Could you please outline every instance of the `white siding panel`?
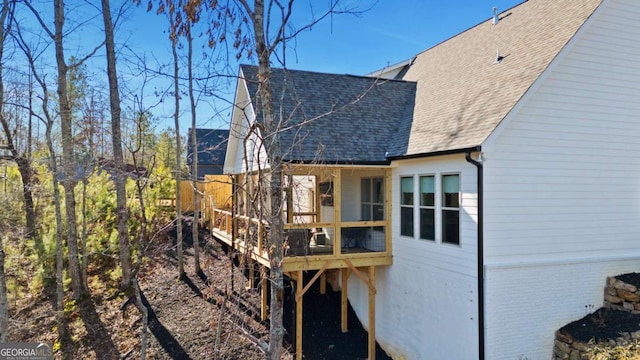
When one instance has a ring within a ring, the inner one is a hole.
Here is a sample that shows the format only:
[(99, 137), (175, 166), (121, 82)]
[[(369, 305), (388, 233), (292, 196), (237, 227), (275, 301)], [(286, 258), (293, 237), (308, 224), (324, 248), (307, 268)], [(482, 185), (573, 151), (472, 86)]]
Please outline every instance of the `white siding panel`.
[(598, 15), (573, 46), (545, 76), (532, 93), (527, 94), (517, 112), (510, 114), (509, 122), (485, 149), (485, 251), (487, 263), (509, 261), (529, 261), (533, 259), (577, 259), (592, 256), (597, 252), (602, 256), (616, 254), (623, 250), (640, 254), (640, 64), (640, 12), (635, 1), (608, 1), (609, 7)]
[(551, 359), (554, 332), (562, 326), (585, 315), (589, 305), (602, 306), (605, 277), (637, 270), (637, 262), (640, 257), (640, 60), (640, 3), (633, 0), (604, 0), (603, 7), (591, 19), (565, 53), (561, 54), (484, 145), (484, 184), (485, 267), (487, 359)]
[[(464, 160), (464, 154), (436, 158), (409, 160), (392, 163), (392, 215), (393, 266), (379, 267), (376, 276), (376, 335), (378, 341), (389, 354), (398, 359), (475, 359), (478, 353), (477, 340), (477, 186), (476, 167)], [(461, 225), (461, 245), (457, 246), (400, 236), (400, 176), (452, 174), (460, 174), (462, 200), (460, 217)], [(363, 324), (368, 327), (367, 289), (357, 277), (351, 276), (349, 284), (349, 300)]]
[(534, 266), (490, 267), (485, 271), (486, 285), (486, 359), (505, 359), (551, 359), (555, 332), (561, 327), (584, 316), (589, 312), (602, 306), (606, 277), (636, 271), (639, 259), (608, 258), (601, 261), (584, 261), (564, 264), (558, 263), (538, 264)]

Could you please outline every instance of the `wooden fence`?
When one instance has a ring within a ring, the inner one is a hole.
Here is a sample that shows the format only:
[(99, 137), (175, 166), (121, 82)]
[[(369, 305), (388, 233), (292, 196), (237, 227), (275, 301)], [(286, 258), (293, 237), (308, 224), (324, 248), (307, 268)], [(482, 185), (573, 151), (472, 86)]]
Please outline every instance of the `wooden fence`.
[[(214, 205), (218, 208), (226, 209), (231, 207), (232, 185), (230, 178), (226, 175), (205, 175), (205, 181), (196, 183), (200, 197), (200, 203), (201, 209)], [(194, 200), (193, 183), (190, 181), (181, 181), (181, 210), (184, 212), (192, 212), (194, 209)]]

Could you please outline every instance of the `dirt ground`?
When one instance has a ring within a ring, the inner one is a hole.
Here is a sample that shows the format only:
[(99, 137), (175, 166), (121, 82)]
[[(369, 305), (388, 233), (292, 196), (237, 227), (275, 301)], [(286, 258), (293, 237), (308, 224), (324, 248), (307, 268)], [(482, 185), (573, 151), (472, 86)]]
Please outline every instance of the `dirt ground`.
[[(185, 221), (185, 279), (177, 281), (177, 264), (174, 232), (155, 240), (147, 255), (147, 260), (139, 275), (143, 301), (149, 310), (149, 333), (146, 354), (148, 359), (215, 359), (261, 359), (265, 356), (250, 339), (267, 340), (269, 323), (260, 321), (259, 292), (255, 289), (245, 290), (246, 279), (237, 262), (233, 267), (228, 253), (221, 244), (203, 235), (201, 258), (202, 274), (195, 275), (190, 223)], [(65, 312), (68, 321), (72, 348), (67, 349), (71, 359), (140, 359), (142, 320), (141, 313), (125, 295), (113, 293), (114, 284), (107, 284), (103, 281), (89, 281), (92, 297), (68, 308)], [(349, 332), (343, 334), (340, 330), (340, 293), (331, 291), (328, 285), (326, 295), (321, 295), (317, 286), (313, 286), (304, 296), (304, 316), (303, 343), (305, 359), (367, 359), (367, 334), (349, 306)], [(55, 318), (52, 310), (54, 296), (42, 294), (40, 299), (23, 299), (11, 317), (10, 341), (35, 342), (43, 341), (53, 343), (56, 338)], [(286, 281), (287, 288), (284, 308), (285, 338), (283, 359), (293, 359), (293, 325), (295, 304), (291, 296), (292, 285)], [(384, 360), (389, 358), (378, 346), (375, 358)], [(90, 274), (90, 278), (100, 279), (101, 274)], [(218, 328), (220, 336), (216, 346), (216, 335)], [(61, 352), (56, 352), (56, 358), (63, 358)]]
[[(268, 322), (260, 322), (259, 293), (257, 289), (245, 290), (247, 280), (241, 267), (231, 265), (227, 248), (206, 235), (204, 256), (202, 260), (204, 276), (191, 276), (185, 281), (175, 283), (175, 271), (168, 274), (163, 269), (176, 268), (174, 255), (170, 250), (164, 266), (144, 282), (143, 288), (153, 308), (161, 306), (164, 316), (156, 314), (160, 322), (177, 331), (175, 335), (184, 340), (184, 353), (178, 347), (173, 358), (196, 359), (212, 357), (212, 339), (219, 317), (219, 311), (225, 289), (231, 288), (233, 270), (233, 297), (229, 298), (223, 324), (222, 343), (226, 343), (224, 358), (235, 359), (261, 358), (262, 354), (237, 328), (241, 326), (258, 338), (265, 340), (268, 334)], [(340, 293), (332, 291), (328, 285), (326, 295), (320, 295), (318, 286), (314, 286), (304, 295), (304, 308), (303, 349), (305, 359), (367, 359), (367, 333), (349, 306), (349, 332), (343, 334), (340, 329)], [(283, 358), (291, 357), (294, 352), (294, 333), (295, 305), (291, 284), (285, 279), (285, 293), (284, 322), (286, 331), (284, 347), (290, 351)], [(186, 256), (188, 272), (193, 269), (193, 247), (187, 247)], [(378, 345), (376, 359), (390, 359)], [(184, 243), (191, 246), (191, 239), (188, 235)], [(158, 276), (168, 276), (162, 281), (158, 281)], [(157, 298), (155, 305), (151, 294)], [(200, 310), (188, 312), (188, 308)], [(189, 323), (190, 331), (184, 328)], [(154, 333), (156, 338), (164, 336)], [(307, 273), (310, 278), (314, 273)], [(187, 302), (192, 305), (184, 307)]]

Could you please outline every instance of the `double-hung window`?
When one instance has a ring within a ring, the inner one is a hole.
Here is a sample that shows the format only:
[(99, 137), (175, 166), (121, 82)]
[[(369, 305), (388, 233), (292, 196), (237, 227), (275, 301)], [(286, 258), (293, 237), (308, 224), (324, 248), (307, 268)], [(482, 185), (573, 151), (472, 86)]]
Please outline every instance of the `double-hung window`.
[(414, 177), (401, 177), (401, 192), (400, 207), (401, 211), (400, 218), (401, 235), (413, 237), (414, 233), (414, 216), (413, 212), (414, 196)]
[(459, 232), (460, 226), (459, 216), (460, 210), (460, 199), (461, 195), (460, 190), (460, 182), (459, 175), (455, 174), (449, 175), (442, 175), (442, 242), (445, 243), (458, 245), (460, 242), (460, 236)]
[(361, 208), (362, 220), (368, 221), (385, 220), (384, 211), (384, 179), (380, 176), (375, 178), (363, 178), (361, 182)]
[(420, 176), (420, 239), (431, 240), (435, 240), (435, 176)]

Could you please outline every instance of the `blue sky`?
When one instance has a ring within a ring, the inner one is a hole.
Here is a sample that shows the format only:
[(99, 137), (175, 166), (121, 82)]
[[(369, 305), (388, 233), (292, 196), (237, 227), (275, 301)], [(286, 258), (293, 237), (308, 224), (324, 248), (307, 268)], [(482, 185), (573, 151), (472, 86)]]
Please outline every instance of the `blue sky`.
[[(287, 68), (323, 72), (362, 75), (407, 59), (491, 17), (494, 5), (500, 13), (520, 3), (524, 0), (450, 0), (446, 1), (422, 0), (339, 0), (343, 4), (353, 4), (368, 10), (357, 16), (351, 14), (335, 15), (317, 24), (310, 30), (303, 32), (291, 43), (287, 58)], [(149, 66), (154, 67), (157, 62), (171, 64), (171, 50), (166, 30), (167, 21), (165, 16), (146, 12), (144, 8), (131, 8), (130, 13), (118, 29), (117, 36), (119, 43), (127, 45), (140, 56), (146, 56)], [(227, 128), (230, 115), (229, 108), (206, 98), (198, 104), (198, 127)], [(102, 36), (99, 16), (94, 24), (73, 33), (70, 40), (76, 42), (79, 56), (97, 44)], [(309, 23), (311, 17), (310, 4), (319, 12), (332, 0), (296, 0), (292, 21), (296, 27)], [(173, 100), (167, 99), (151, 111), (158, 119), (160, 130), (172, 125)], [(70, 0), (68, 17), (77, 22), (95, 15), (98, 8)], [(148, 104), (158, 100), (153, 94), (154, 89), (166, 88), (170, 82), (166, 79), (156, 81), (147, 85), (144, 96)], [(189, 112), (182, 112), (181, 117), (181, 132), (185, 133), (191, 122)], [(92, 63), (97, 65), (96, 69), (104, 69), (104, 52), (100, 50)], [(231, 100), (235, 87), (234, 79), (220, 93)], [(94, 76), (106, 85), (106, 77), (97, 70)], [(140, 76), (123, 75), (126, 80), (141, 82)], [(123, 4), (132, 0), (112, 1), (112, 10), (119, 4)], [(125, 50), (118, 53), (121, 59), (129, 56)], [(188, 107), (188, 103), (184, 100), (181, 106), (185, 111)], [(119, 65), (119, 71), (127, 72), (126, 66)], [(225, 111), (216, 113), (212, 104)], [(237, 62), (231, 66), (237, 72)], [(73, 51), (68, 51), (67, 56), (73, 55)], [(27, 13), (18, 16), (28, 18)]]
[(492, 17), (492, 7), (497, 7), (499, 12), (506, 10), (522, 2), (522, 0), (449, 0), (445, 1), (423, 0), (381, 0), (360, 2), (365, 7), (371, 5), (371, 9), (358, 17), (347, 15), (334, 16), (331, 22), (326, 20), (309, 31), (301, 35), (297, 44), (297, 58), (289, 57), (288, 67), (298, 69), (337, 73), (362, 74), (403, 61), (479, 23)]

